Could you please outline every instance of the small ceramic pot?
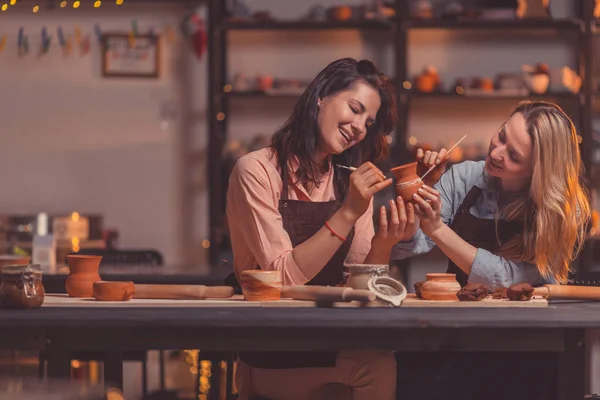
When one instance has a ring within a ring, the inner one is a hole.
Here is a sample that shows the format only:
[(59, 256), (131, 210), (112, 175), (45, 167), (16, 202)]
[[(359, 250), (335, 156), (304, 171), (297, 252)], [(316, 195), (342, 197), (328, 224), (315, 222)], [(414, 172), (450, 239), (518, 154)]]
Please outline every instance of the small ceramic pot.
[(129, 301), (135, 295), (135, 286), (133, 282), (129, 281), (97, 281), (93, 283), (93, 296), (96, 300), (103, 301)]
[(460, 284), (457, 282), (455, 274), (443, 273), (431, 273), (426, 275), (426, 280), (421, 287), (421, 297), (425, 300), (453, 300), (458, 301), (457, 293), (461, 288)]
[(549, 85), (550, 79), (549, 75), (545, 74), (535, 74), (530, 77), (530, 86), (532, 91), (537, 94), (544, 94), (547, 90)]
[(415, 85), (418, 91), (425, 93), (429, 93), (433, 92), (436, 88), (436, 77), (431, 74), (423, 74), (416, 77), (415, 81)]
[(9, 265), (29, 265), (31, 261), (31, 257), (29, 256), (23, 256), (15, 255), (3, 254), (1, 255), (0, 256), (0, 267), (6, 266)]
[(417, 174), (417, 162), (410, 163), (390, 169), (396, 180), (396, 194), (402, 198), (406, 202), (413, 201), (413, 196), (423, 184), (420, 178)]
[(252, 301), (265, 301), (280, 300), (282, 284), (281, 271), (246, 270), (241, 273), (240, 283), (245, 300)]
[(65, 288), (67, 293), (70, 297), (93, 298), (94, 296), (94, 292), (93, 288), (94, 282), (101, 281), (101, 279), (98, 272), (102, 256), (89, 255), (67, 255), (67, 261), (70, 272), (65, 282)]
[(261, 91), (265, 92), (271, 90), (273, 87), (274, 82), (274, 78), (272, 76), (266, 75), (258, 75), (256, 79), (256, 85), (258, 90)]
[(368, 282), (372, 277), (389, 276), (389, 265), (383, 264), (345, 264), (345, 267), (349, 273), (346, 286), (348, 286), (354, 289), (361, 289), (368, 290)]

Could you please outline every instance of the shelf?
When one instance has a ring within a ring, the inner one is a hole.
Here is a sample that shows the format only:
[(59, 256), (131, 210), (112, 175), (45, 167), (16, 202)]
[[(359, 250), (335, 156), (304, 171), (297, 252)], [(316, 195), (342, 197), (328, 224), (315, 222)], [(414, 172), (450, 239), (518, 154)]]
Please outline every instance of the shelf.
[(321, 30), (344, 29), (373, 30), (390, 30), (394, 25), (392, 21), (376, 20), (337, 21), (317, 21), (295, 20), (284, 21), (269, 20), (265, 21), (226, 21), (220, 26), (224, 30)]
[(453, 92), (438, 92), (426, 93), (415, 91), (407, 92), (411, 97), (418, 98), (437, 98), (460, 99), (494, 100), (517, 100), (536, 99), (559, 98), (565, 100), (575, 100), (579, 99), (579, 93), (561, 92), (538, 94), (533, 93), (524, 95), (503, 95), (477, 94), (463, 95)]
[(295, 93), (289, 92), (291, 93), (284, 93), (286, 92), (270, 94), (262, 91), (232, 91), (230, 92), (224, 92), (223, 95), (230, 98), (267, 98), (280, 99), (287, 98), (296, 99), (302, 96), (300, 92)]
[(407, 20), (406, 23), (411, 29), (540, 29), (563, 30), (580, 30), (583, 26), (583, 21), (576, 19), (531, 19), (499, 20), (447, 20), (425, 19), (419, 20)]

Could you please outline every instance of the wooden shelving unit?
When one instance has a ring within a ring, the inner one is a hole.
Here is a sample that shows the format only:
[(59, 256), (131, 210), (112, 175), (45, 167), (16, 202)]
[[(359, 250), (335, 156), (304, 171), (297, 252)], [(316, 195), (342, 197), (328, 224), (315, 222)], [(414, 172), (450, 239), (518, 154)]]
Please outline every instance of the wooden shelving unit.
[[(465, 100), (474, 99), (484, 101), (532, 99), (547, 99), (561, 104), (573, 117), (583, 141), (582, 152), (589, 180), (593, 180), (591, 163), (593, 151), (592, 130), (593, 106), (596, 93), (593, 87), (593, 36), (598, 22), (593, 19), (594, 0), (577, 0), (577, 17), (572, 19), (528, 20), (494, 20), (490, 21), (405, 19), (409, 14), (409, 0), (395, 0), (396, 17), (392, 20), (380, 21), (317, 22), (301, 21), (262, 21), (252, 22), (228, 20), (224, 2), (220, 0), (209, 0), (209, 90), (208, 97), (209, 135), (208, 168), (210, 191), (210, 224), (211, 262), (216, 265), (226, 238), (225, 219), (226, 191), (220, 158), (227, 138), (227, 117), (229, 113), (228, 102), (232, 99), (255, 98), (290, 99), (298, 98), (300, 94), (269, 94), (262, 92), (233, 92), (227, 80), (228, 32), (236, 30), (325, 30), (348, 29), (370, 31), (390, 31), (394, 47), (394, 65), (393, 76), (399, 119), (391, 152), (397, 160), (405, 160), (408, 155), (407, 141), (411, 102), (424, 98), (435, 98), (453, 100)], [(403, 84), (409, 81), (407, 60), (408, 56), (408, 33), (415, 29), (442, 29), (482, 31), (497, 30), (499, 34), (520, 30), (533, 33), (548, 31), (558, 37), (566, 37), (574, 41), (577, 51), (576, 69), (584, 81), (580, 93), (547, 93), (542, 95), (510, 96), (464, 95), (452, 92), (420, 93)], [(588, 261), (585, 252), (581, 259), (583, 265)]]

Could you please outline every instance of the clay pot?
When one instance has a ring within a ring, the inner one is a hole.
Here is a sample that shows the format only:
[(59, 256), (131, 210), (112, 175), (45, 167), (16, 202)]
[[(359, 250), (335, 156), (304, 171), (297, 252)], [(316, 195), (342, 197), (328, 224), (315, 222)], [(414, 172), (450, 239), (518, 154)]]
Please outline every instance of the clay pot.
[(135, 286), (133, 282), (129, 281), (97, 281), (93, 283), (93, 296), (96, 300), (103, 301), (129, 301), (135, 294)]
[(273, 87), (274, 82), (274, 78), (272, 76), (266, 75), (258, 75), (256, 79), (256, 85), (258, 90), (261, 91), (266, 92), (272, 89)]
[(67, 255), (67, 262), (69, 267), (70, 273), (65, 282), (65, 287), (67, 294), (71, 297), (77, 297), (94, 298), (94, 290), (93, 288), (94, 282), (101, 281), (101, 279), (98, 272), (102, 256), (89, 255)]
[(396, 194), (402, 198), (406, 202), (413, 202), (413, 196), (423, 184), (420, 178), (417, 174), (417, 162), (410, 163), (390, 169), (396, 180)]
[(418, 91), (425, 93), (429, 93), (433, 92), (436, 88), (436, 76), (429, 74), (422, 74), (424, 75), (417, 76), (415, 80), (415, 84)]
[(336, 7), (332, 7), (329, 9), (330, 17), (331, 19), (337, 21), (344, 21), (349, 20), (352, 16), (352, 8), (348, 6), (334, 6)]
[(245, 300), (252, 301), (259, 301), (280, 300), (282, 284), (281, 271), (246, 270), (241, 273), (240, 284)]
[(425, 300), (453, 300), (458, 301), (457, 293), (461, 288), (460, 284), (456, 281), (456, 275), (447, 273), (431, 273), (426, 275), (426, 280), (421, 287), (421, 297)]
[(14, 255), (2, 254), (4, 255), (0, 255), (0, 268), (4, 266), (11, 265), (29, 265), (31, 261), (31, 257), (29, 256), (24, 256)]

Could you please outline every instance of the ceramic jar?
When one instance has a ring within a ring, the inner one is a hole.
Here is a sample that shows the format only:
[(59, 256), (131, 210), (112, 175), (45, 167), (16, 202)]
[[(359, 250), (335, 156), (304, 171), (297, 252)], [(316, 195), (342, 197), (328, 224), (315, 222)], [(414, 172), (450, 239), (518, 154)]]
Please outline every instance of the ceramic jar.
[(417, 162), (410, 163), (390, 169), (396, 180), (396, 194), (402, 198), (406, 202), (413, 201), (413, 196), (423, 184), (423, 183), (417, 173)]
[(102, 256), (88, 255), (67, 255), (67, 262), (70, 272), (66, 280), (65, 285), (66, 291), (70, 297), (75, 297), (90, 298), (94, 297), (94, 292), (93, 288), (94, 282), (101, 281), (101, 279), (98, 273)]
[(348, 273), (347, 282), (345, 286), (348, 286), (354, 289), (361, 289), (368, 290), (368, 282), (372, 277), (389, 276), (389, 265), (381, 264), (345, 264), (345, 267)]
[(252, 301), (265, 301), (280, 300), (281, 296), (282, 282), (281, 271), (249, 270), (244, 270), (241, 274), (240, 284), (245, 300)]
[(0, 286), (0, 307), (6, 309), (26, 309), (39, 308), (43, 304), (45, 296), (45, 291), (42, 282), (42, 274), (41, 265), (5, 265), (1, 269), (2, 282)]
[(461, 288), (460, 284), (457, 282), (455, 274), (445, 273), (430, 273), (426, 275), (426, 280), (421, 287), (421, 297), (425, 300), (454, 300), (458, 301), (457, 293)]

